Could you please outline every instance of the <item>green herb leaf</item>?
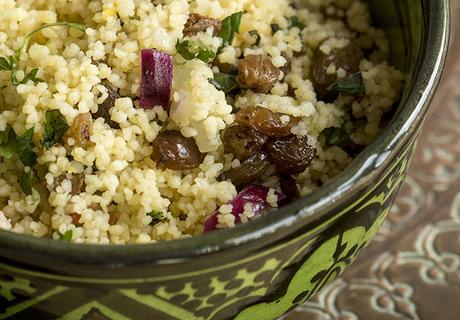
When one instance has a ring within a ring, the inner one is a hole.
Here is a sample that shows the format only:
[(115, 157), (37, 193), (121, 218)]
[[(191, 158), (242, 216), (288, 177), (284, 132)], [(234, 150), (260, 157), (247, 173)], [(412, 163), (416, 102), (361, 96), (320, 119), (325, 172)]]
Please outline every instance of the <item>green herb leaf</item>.
[(234, 39), (235, 35), (239, 32), (242, 18), (243, 14), (243, 11), (232, 14), (231, 16), (227, 17), (222, 21), (222, 25), (221, 30), (218, 35), (219, 37), (223, 39), (223, 47), (227, 45), (231, 45)]
[(9, 134), (12, 129), (11, 126), (8, 126), (5, 131), (1, 132), (0, 133), (0, 144), (4, 144), (8, 142), (9, 138)]
[(33, 173), (32, 169), (27, 170), (29, 171), (24, 171), (20, 178), (20, 185), (23, 192), (27, 195), (31, 195), (32, 193), (32, 183)]
[(300, 22), (298, 17), (297, 16), (293, 16), (289, 18), (289, 29), (296, 28), (300, 29), (301, 31), (305, 29), (306, 25), (304, 23)]
[(213, 79), (209, 79), (209, 82), (215, 86), (218, 90), (222, 91), (226, 94), (238, 88), (239, 86), (238, 82), (236, 81), (236, 77), (237, 76), (223, 73), (215, 73)]
[(40, 82), (44, 82), (44, 80), (36, 77), (37, 74), (39, 70), (38, 68), (33, 68), (24, 78), (20, 83), (21, 84), (25, 84), (30, 80), (34, 82), (35, 84)]
[(329, 146), (340, 146), (347, 139), (348, 135), (348, 134), (344, 129), (335, 127), (331, 127), (326, 129), (322, 132), (324, 135), (326, 140), (326, 144)]
[(249, 31), (249, 34), (256, 39), (255, 46), (259, 46), (261, 42), (261, 37), (259, 33), (255, 30), (251, 30), (253, 31)]
[(65, 241), (69, 241), (69, 242), (71, 241), (73, 236), (73, 231), (71, 230), (66, 231), (64, 234), (63, 233), (60, 237), (60, 240)]
[(11, 70), (11, 67), (7, 58), (3, 57), (0, 57), (0, 70)]
[(16, 146), (17, 142), (16, 139), (16, 135), (14, 131), (11, 127), (12, 126), (8, 126), (6, 130), (0, 133), (0, 156), (6, 159), (11, 159), (11, 157), (15, 154), (17, 150)]
[(197, 41), (185, 40), (181, 42), (179, 40), (176, 45), (176, 49), (178, 53), (182, 55), (186, 60), (192, 60), (196, 58), (206, 63), (210, 62), (212, 60), (216, 57), (216, 53), (210, 49), (206, 47), (201, 43)]
[(334, 91), (346, 96), (361, 96), (365, 94), (365, 89), (363, 81), (362, 74), (360, 73), (356, 73), (346, 78), (339, 80), (335, 83), (331, 85), (328, 91)]
[(152, 217), (152, 220), (151, 224), (155, 224), (165, 219), (162, 212), (157, 211), (153, 211), (146, 214)]
[(66, 132), (69, 128), (69, 126), (66, 120), (59, 110), (51, 110), (46, 112), (45, 116), (44, 133), (44, 139), (43, 144), (45, 148), (50, 149), (54, 145), (60, 142), (60, 141)]
[(22, 136), (17, 136), (17, 149), (19, 157), (24, 165), (25, 166), (33, 167), (37, 162), (37, 156), (33, 149), (34, 145), (32, 140), (34, 132), (34, 126), (25, 132)]
[(75, 29), (80, 31), (85, 32), (86, 28), (84, 25), (76, 23), (62, 22), (60, 22), (56, 23), (44, 24), (38, 28), (27, 35), (23, 44), (19, 49), (16, 54), (19, 55), (23, 50), (27, 50), (27, 48), (32, 37), (36, 34), (47, 28), (58, 27), (66, 27), (70, 29)]
[(6, 57), (0, 57), (0, 70), (9, 71), (11, 72), (10, 78), (13, 85), (16, 86), (27, 83), (31, 79), (35, 84), (39, 82), (44, 82), (44, 80), (36, 77), (39, 70), (38, 68), (34, 68), (28, 73), (26, 75), (22, 81), (19, 81), (17, 77), (18, 67), (18, 63), (19, 59), (21, 53), (26, 50), (32, 37), (37, 33), (46, 28), (55, 27), (66, 27), (76, 29), (84, 32), (86, 28), (84, 25), (75, 23), (61, 22), (63, 23), (59, 23), (45, 24), (28, 34), (20, 48), (16, 51), (15, 55), (11, 55)]

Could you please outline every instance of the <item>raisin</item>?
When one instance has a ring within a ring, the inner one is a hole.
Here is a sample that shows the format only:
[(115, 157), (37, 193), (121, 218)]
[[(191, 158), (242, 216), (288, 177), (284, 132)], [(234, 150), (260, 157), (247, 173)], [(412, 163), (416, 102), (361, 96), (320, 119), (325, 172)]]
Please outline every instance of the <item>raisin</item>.
[(103, 118), (105, 121), (111, 128), (116, 129), (120, 129), (120, 125), (116, 122), (112, 120), (111, 119), (110, 110), (114, 107), (116, 100), (120, 98), (118, 92), (113, 89), (112, 86), (103, 84), (105, 85), (104, 86), (107, 90), (108, 96), (104, 102), (98, 105), (98, 109), (97, 112), (92, 114), (93, 119)]
[(74, 225), (78, 225), (80, 224), (80, 220), (81, 216), (80, 214), (74, 212), (74, 213), (71, 214), (72, 222)]
[(74, 120), (72, 124), (64, 136), (64, 141), (68, 141), (69, 137), (75, 140), (74, 146), (79, 147), (86, 149), (94, 144), (90, 140), (92, 133), (92, 117), (90, 113), (85, 113), (83, 114), (79, 114)]
[(189, 18), (185, 25), (183, 33), (186, 37), (187, 36), (195, 35), (200, 32), (205, 31), (212, 26), (214, 27), (214, 35), (217, 35), (220, 31), (222, 26), (222, 22), (220, 20), (207, 17), (196, 13), (189, 14)]
[(316, 154), (316, 149), (309, 145), (307, 137), (299, 137), (295, 135), (279, 138), (277, 138), (270, 141), (266, 144), (266, 149), (272, 161), (276, 166), (278, 173), (286, 175), (293, 175), (302, 173), (309, 167)]
[(270, 57), (263, 55), (250, 55), (241, 60), (238, 66), (238, 74), (237, 81), (245, 87), (261, 93), (268, 93), (274, 86), (279, 79), (281, 71), (272, 64)]
[(223, 141), (224, 147), (225, 152), (233, 154), (238, 160), (243, 160), (251, 156), (257, 152), (262, 149), (263, 146), (269, 138), (256, 130), (250, 127), (241, 125), (236, 125), (226, 129), (224, 133)]
[(310, 77), (313, 83), (315, 90), (319, 95), (320, 97), (326, 94), (329, 86), (336, 82), (338, 78), (336, 73), (330, 74), (328, 72), (329, 65), (334, 65), (337, 70), (341, 68), (345, 71), (348, 76), (359, 71), (359, 65), (361, 61), (364, 58), (363, 53), (360, 47), (354, 43), (352, 43), (342, 48), (333, 48), (328, 55), (321, 50), (321, 44), (315, 51), (311, 64)]
[(230, 180), (238, 188), (244, 187), (260, 179), (265, 173), (271, 165), (267, 153), (262, 151), (257, 153), (251, 157), (242, 162), (240, 166), (236, 168), (231, 169), (223, 173), (222, 178), (224, 180)]
[(72, 177), (71, 181), (72, 187), (71, 195), (78, 195), (85, 190), (86, 187), (85, 182), (85, 174), (73, 174)]
[(175, 170), (188, 170), (196, 168), (203, 162), (205, 155), (201, 153), (194, 139), (185, 137), (178, 131), (166, 131), (160, 134), (154, 141), (153, 144), (154, 151), (151, 158), (156, 162), (159, 168)]
[(283, 121), (282, 118), (283, 114), (275, 113), (268, 109), (258, 106), (256, 107), (249, 107), (240, 111), (236, 113), (236, 121), (240, 124), (252, 127), (264, 134), (270, 136), (275, 136), (279, 137), (291, 135), (291, 130), (298, 122), (297, 118), (292, 117), (287, 121)]
[(296, 181), (292, 176), (288, 175), (282, 175), (279, 180), (280, 182), (280, 186), (281, 190), (286, 197), (280, 204), (281, 205), (285, 205), (290, 203), (300, 198), (301, 197)]

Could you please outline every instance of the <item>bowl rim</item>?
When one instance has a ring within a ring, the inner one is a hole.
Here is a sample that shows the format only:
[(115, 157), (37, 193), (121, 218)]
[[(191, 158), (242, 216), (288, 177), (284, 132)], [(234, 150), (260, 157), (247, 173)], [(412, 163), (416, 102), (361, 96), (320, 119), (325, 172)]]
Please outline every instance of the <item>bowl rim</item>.
[[(348, 194), (353, 194), (376, 177), (392, 159), (395, 153), (415, 134), (424, 118), (430, 103), (439, 84), (445, 62), (449, 39), (450, 15), (448, 0), (428, 2), (424, 9), (429, 12), (426, 26), (425, 53), (421, 66), (416, 75), (414, 85), (402, 110), (378, 138), (359, 155), (348, 168), (337, 177), (308, 196), (277, 210), (277, 214), (269, 214), (248, 223), (229, 229), (184, 239), (168, 241), (150, 244), (105, 245), (77, 244), (23, 235), (0, 229), (0, 242), (4, 252), (32, 252), (36, 255), (51, 257), (55, 260), (69, 261), (87, 265), (103, 263), (119, 267), (141, 263), (159, 263), (163, 264), (183, 262), (194, 257), (222, 251), (245, 244), (253, 243), (257, 240), (268, 236), (277, 237), (276, 233), (301, 223), (302, 227), (320, 219)], [(28, 261), (31, 265), (35, 262)]]

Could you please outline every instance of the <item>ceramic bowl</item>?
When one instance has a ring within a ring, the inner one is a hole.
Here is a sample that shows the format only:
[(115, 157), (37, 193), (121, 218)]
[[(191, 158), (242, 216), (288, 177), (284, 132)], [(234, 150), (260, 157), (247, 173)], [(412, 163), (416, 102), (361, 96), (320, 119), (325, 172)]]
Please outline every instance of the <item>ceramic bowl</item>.
[(405, 175), (423, 120), (439, 81), (448, 44), (449, 16), (448, 0), (369, 0), (375, 23), (387, 31), (392, 45), (392, 61), (406, 74), (406, 84), (403, 98), (392, 121), (378, 139), (361, 154), (344, 173), (309, 196), (252, 222), (227, 230), (187, 239), (150, 245), (105, 246), (79, 245), (0, 232), (0, 318), (29, 319), (134, 319), (271, 320), (280, 317), (308, 299), (343, 272), (369, 244), (389, 211)]

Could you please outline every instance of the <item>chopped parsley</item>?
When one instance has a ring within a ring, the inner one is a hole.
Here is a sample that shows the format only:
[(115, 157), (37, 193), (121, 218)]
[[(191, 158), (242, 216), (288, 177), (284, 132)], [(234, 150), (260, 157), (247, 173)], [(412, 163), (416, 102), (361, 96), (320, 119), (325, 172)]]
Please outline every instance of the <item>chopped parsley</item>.
[(165, 219), (163, 213), (158, 211), (152, 211), (146, 214), (152, 217), (152, 221), (151, 223), (152, 225), (157, 223)]
[(324, 135), (326, 140), (326, 144), (329, 146), (339, 146), (341, 145), (347, 140), (348, 134), (344, 129), (335, 127), (326, 128), (323, 132)]
[(236, 77), (237, 76), (224, 73), (215, 73), (213, 79), (209, 79), (209, 82), (215, 86), (218, 90), (222, 91), (226, 94), (238, 88), (239, 86), (238, 82), (236, 81)]
[(32, 185), (33, 173), (32, 169), (27, 170), (29, 171), (24, 171), (20, 178), (20, 185), (23, 192), (27, 195), (31, 195), (32, 193)]
[(304, 30), (306, 26), (304, 23), (300, 22), (298, 17), (297, 16), (293, 16), (289, 18), (288, 17), (289, 22), (289, 26), (288, 29), (296, 28), (300, 29), (300, 31)]
[(6, 130), (2, 132), (0, 132), (0, 156), (8, 160), (9, 159), (16, 153), (17, 149), (16, 135), (14, 131), (11, 127), (12, 126), (8, 126)]
[(48, 150), (55, 144), (59, 143), (65, 133), (69, 128), (69, 126), (66, 121), (62, 114), (57, 110), (51, 110), (46, 112), (45, 116), (44, 133), (44, 139), (43, 144)]
[(26, 50), (32, 37), (37, 33), (41, 31), (46, 28), (55, 27), (66, 27), (76, 29), (84, 32), (86, 28), (85, 26), (80, 24), (74, 23), (63, 22), (61, 23), (57, 23), (45, 24), (38, 28), (27, 35), (21, 47), (16, 51), (14, 55), (4, 56), (6, 57), (0, 57), (0, 71), (10, 71), (10, 79), (13, 85), (17, 86), (21, 84), (26, 84), (30, 80), (35, 83), (44, 82), (44, 80), (37, 77), (39, 69), (35, 68), (31, 69), (25, 76), (23, 80), (19, 81), (17, 77), (18, 67), (18, 62), (19, 62), (21, 53)]
[(365, 94), (365, 89), (363, 81), (362, 74), (360, 73), (356, 73), (346, 78), (339, 80), (333, 84), (328, 88), (328, 91), (336, 92), (341, 94), (345, 96), (361, 96)]
[(64, 233), (65, 234), (60, 235), (60, 240), (65, 241), (71, 242), (69, 241), (71, 241), (73, 236), (73, 231), (71, 230), (69, 230)]
[(221, 30), (218, 35), (219, 37), (223, 39), (223, 44), (221, 48), (221, 49), (227, 45), (231, 45), (235, 37), (235, 34), (239, 33), (242, 18), (243, 14), (243, 11), (232, 14), (232, 15), (227, 17), (222, 21), (222, 25)]
[(31, 79), (34, 83), (43, 82), (45, 81), (43, 79), (37, 78), (37, 74), (39, 70), (38, 68), (34, 68), (28, 73), (26, 75), (22, 81), (17, 80), (18, 65), (17, 61), (19, 60), (18, 56), (9, 56), (7, 57), (0, 57), (0, 70), (10, 71), (10, 79), (13, 85), (16, 86), (27, 83)]
[(33, 167), (37, 162), (37, 156), (33, 149), (34, 145), (32, 140), (34, 132), (34, 126), (26, 131), (23, 135), (17, 137), (17, 150), (19, 157), (24, 165), (25, 166)]
[(184, 59), (188, 60), (192, 60), (196, 58), (206, 63), (210, 62), (216, 57), (216, 53), (210, 49), (206, 47), (201, 43), (197, 41), (187, 40), (181, 41), (183, 42), (178, 41), (176, 45), (176, 50)]

